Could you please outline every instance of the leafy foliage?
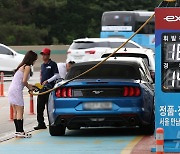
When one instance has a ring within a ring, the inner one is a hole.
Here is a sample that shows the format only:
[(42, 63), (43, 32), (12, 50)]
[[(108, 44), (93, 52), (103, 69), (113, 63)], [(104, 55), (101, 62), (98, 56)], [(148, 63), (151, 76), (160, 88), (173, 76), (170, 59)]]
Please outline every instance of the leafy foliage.
[(0, 12), (1, 16), (0, 21), (0, 42), (9, 45), (18, 45), (51, 44), (67, 44), (71, 43), (73, 39), (84, 37), (99, 37), (100, 30), (101, 16), (104, 11), (121, 10), (153, 10), (156, 5), (157, 1), (153, 0), (128, 0), (124, 1), (120, 0), (29, 0), (31, 1), (23, 0), (0, 0)]

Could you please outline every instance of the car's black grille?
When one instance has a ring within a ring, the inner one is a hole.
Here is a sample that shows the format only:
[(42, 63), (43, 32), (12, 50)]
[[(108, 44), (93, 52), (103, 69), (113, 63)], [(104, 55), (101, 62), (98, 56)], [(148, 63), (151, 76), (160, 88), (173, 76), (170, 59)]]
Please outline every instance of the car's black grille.
[(113, 88), (106, 88), (102, 87), (104, 88), (91, 88), (77, 89), (73, 89), (73, 97), (119, 97), (123, 96), (123, 87)]

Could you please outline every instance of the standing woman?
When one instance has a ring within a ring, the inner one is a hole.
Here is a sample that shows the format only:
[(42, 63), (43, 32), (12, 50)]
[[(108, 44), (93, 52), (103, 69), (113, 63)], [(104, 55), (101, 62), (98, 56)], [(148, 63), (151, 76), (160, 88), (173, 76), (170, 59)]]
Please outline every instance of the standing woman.
[(18, 137), (27, 138), (31, 137), (31, 134), (28, 134), (24, 132), (23, 125), (24, 104), (23, 94), (23, 90), (25, 86), (30, 90), (33, 90), (33, 86), (32, 85), (28, 83), (29, 77), (30, 79), (30, 74), (31, 66), (34, 65), (34, 64), (37, 59), (37, 55), (36, 53), (32, 51), (28, 51), (25, 56), (23, 60), (17, 68), (11, 84), (9, 88), (8, 95), (8, 99), (10, 104), (13, 108), (14, 114), (14, 122), (16, 130), (15, 136)]

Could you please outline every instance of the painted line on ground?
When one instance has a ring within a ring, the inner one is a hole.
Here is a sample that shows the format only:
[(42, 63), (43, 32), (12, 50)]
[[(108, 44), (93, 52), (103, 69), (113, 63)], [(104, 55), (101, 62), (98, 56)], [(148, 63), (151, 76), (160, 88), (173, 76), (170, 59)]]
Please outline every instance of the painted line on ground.
[(136, 144), (137, 144), (141, 141), (144, 136), (139, 136), (135, 137), (122, 151), (121, 150), (121, 154), (131, 154), (132, 151)]
[[(54, 137), (50, 136), (47, 130), (45, 131), (36, 131), (32, 133), (33, 137), (30, 139), (13, 139), (2, 144), (0, 144), (0, 153), (5, 154), (17, 154), (21, 152), (26, 151), (26, 154), (30, 154), (32, 153), (37, 154), (44, 154), (52, 152), (60, 152), (63, 154), (84, 154), (85, 152), (88, 154), (101, 154), (99, 153), (108, 154), (118, 154), (122, 149), (122, 153), (127, 147), (129, 149), (134, 147), (139, 141), (142, 137), (130, 136), (91, 136), (77, 135), (70, 131), (68, 132), (66, 136), (60, 137)], [(124, 154), (128, 154), (127, 152)]]

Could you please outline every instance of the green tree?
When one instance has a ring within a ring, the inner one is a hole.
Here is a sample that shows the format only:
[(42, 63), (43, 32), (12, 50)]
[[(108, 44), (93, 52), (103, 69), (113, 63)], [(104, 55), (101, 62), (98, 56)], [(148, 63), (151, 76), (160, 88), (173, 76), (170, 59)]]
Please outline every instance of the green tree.
[(47, 36), (48, 35), (48, 31), (46, 29), (42, 29), (38, 28), (32, 19), (33, 19), (33, 14), (37, 7), (38, 2), (37, 4), (36, 0), (27, 1), (25, 0), (1, 0), (0, 4), (0, 12), (1, 16), (0, 25), (0, 42), (7, 44), (14, 45), (19, 45), (38, 44), (43, 44), (45, 43), (43, 39), (43, 37)]
[(30, 0), (32, 1), (24, 0), (0, 0), (0, 12), (1, 16), (0, 21), (0, 42), (9, 45), (17, 45), (40, 44), (55, 44), (60, 43), (67, 44), (71, 43), (73, 39), (85, 37), (99, 37), (101, 24), (101, 16), (104, 11), (123, 10), (153, 10), (158, 5), (156, 0), (128, 0), (124, 1), (120, 0)]

